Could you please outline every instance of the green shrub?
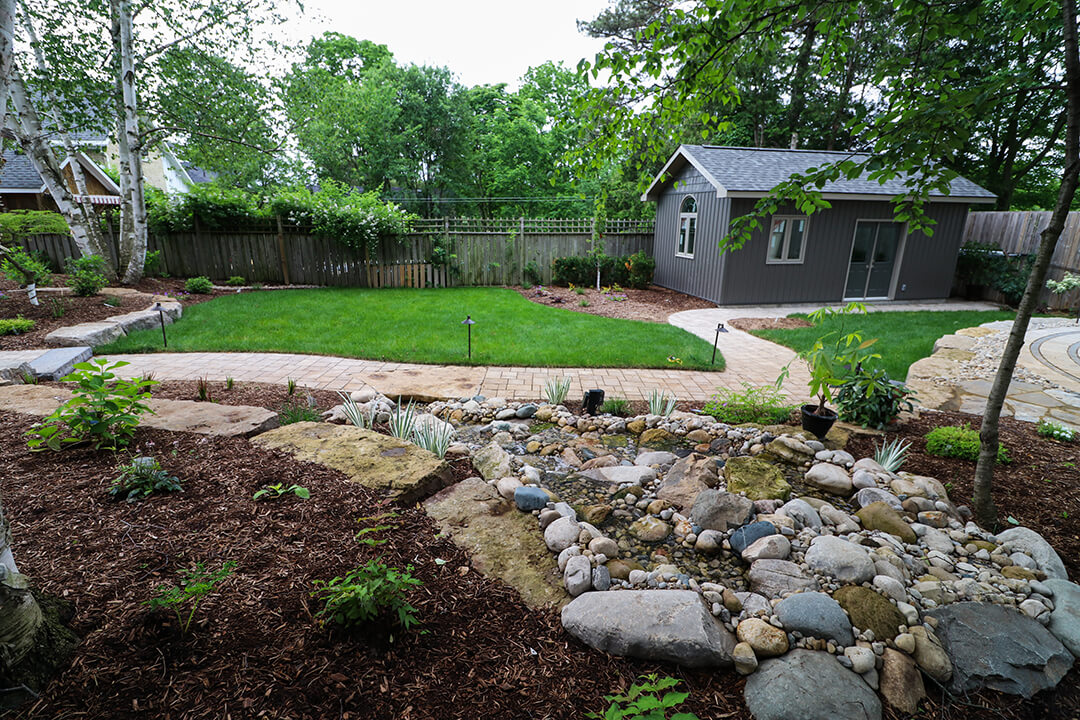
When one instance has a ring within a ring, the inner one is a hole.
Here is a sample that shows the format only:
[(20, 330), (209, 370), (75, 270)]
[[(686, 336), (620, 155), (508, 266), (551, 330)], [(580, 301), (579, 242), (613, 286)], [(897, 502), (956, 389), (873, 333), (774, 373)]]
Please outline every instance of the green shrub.
[(96, 295), (101, 289), (107, 285), (108, 281), (105, 275), (106, 261), (100, 256), (86, 256), (78, 258), (68, 258), (65, 262), (65, 268), (68, 275), (68, 283), (76, 296), (86, 297)]
[(655, 268), (655, 260), (647, 255), (644, 251), (639, 251), (625, 258), (624, 265), (626, 266), (628, 275), (626, 283), (629, 287), (640, 289), (645, 289), (651, 284)]
[[(668, 711), (674, 709), (689, 697), (689, 693), (669, 691), (680, 683), (677, 679), (670, 677), (660, 678), (657, 674), (642, 675), (637, 683), (632, 685), (625, 695), (615, 695), (605, 696), (605, 700), (611, 704), (603, 714), (589, 712), (585, 717), (597, 720), (669, 720)], [(692, 713), (678, 712), (670, 716), (670, 720), (700, 720)]]
[(155, 251), (147, 251), (144, 260), (144, 269), (143, 273), (145, 277), (158, 277), (161, 273), (161, 250)]
[(61, 450), (66, 444), (88, 442), (96, 448), (116, 449), (128, 445), (143, 414), (150, 410), (144, 401), (150, 397), (149, 387), (158, 383), (145, 377), (127, 380), (118, 377), (112, 371), (130, 364), (122, 361), (109, 365), (105, 358), (96, 358), (88, 362), (74, 364), (74, 372), (61, 379), (67, 382), (74, 382), (73, 397), (28, 431), (28, 445), (31, 450)]
[[(966, 424), (960, 427), (952, 426), (939, 427), (926, 434), (926, 452), (935, 455), (977, 461), (980, 448), (980, 440), (978, 432)], [(1007, 449), (999, 443), (996, 457), (997, 463), (1009, 463), (1009, 459)]]
[[(211, 591), (233, 574), (236, 565), (236, 561), (226, 561), (218, 571), (208, 571), (203, 563), (197, 563), (194, 570), (181, 569), (178, 573), (181, 577), (179, 587), (164, 585), (158, 587), (158, 595), (145, 603), (152, 609), (165, 608), (174, 612), (179, 622), (181, 633), (186, 635), (199, 605)], [(190, 604), (190, 609), (185, 617), (182, 612), (183, 608)]]
[[(651, 283), (656, 261), (640, 251), (629, 256), (615, 257), (600, 255), (599, 260), (601, 285), (621, 285), (636, 288), (645, 288)], [(567, 286), (572, 285), (593, 286), (596, 281), (597, 258), (591, 255), (554, 258), (553, 263), (553, 284)]]
[(1034, 253), (1009, 258), (1005, 261), (1003, 269), (994, 282), (994, 287), (1004, 295), (1006, 302), (1012, 307), (1018, 306), (1026, 289), (1027, 283), (1034, 267), (1035, 257)]
[(884, 370), (861, 367), (858, 372), (846, 378), (836, 391), (834, 398), (841, 420), (870, 428), (884, 429), (904, 410), (911, 411), (914, 405), (907, 398), (912, 394), (904, 384), (891, 381)]
[(224, 283), (225, 285), (234, 287), (243, 286), (246, 284), (245, 278), (241, 276), (230, 276)]
[(606, 400), (600, 407), (600, 412), (620, 417), (626, 417), (630, 415), (630, 406), (629, 401), (623, 398), (613, 397)]
[(213, 285), (209, 278), (202, 276), (187, 279), (185, 283), (185, 289), (188, 293), (201, 294), (207, 294), (212, 293)]
[[(10, 280), (21, 286), (32, 284), (40, 286), (47, 286), (51, 284), (52, 274), (47, 263), (37, 256), (29, 254), (21, 248), (9, 248), (9, 254), (14, 262), (6, 257), (0, 262), (0, 271)], [(16, 265), (17, 262), (29, 275), (23, 273)]]
[(540, 285), (542, 281), (542, 275), (535, 261), (530, 260), (523, 268), (523, 276), (527, 284), (532, 285)]
[(0, 319), (0, 336), (7, 335), (15, 335), (31, 331), (35, 327), (36, 321), (19, 316), (15, 318), (8, 318)]
[(1055, 422), (1044, 420), (1040, 420), (1036, 429), (1039, 436), (1055, 439), (1064, 442), (1073, 442), (1076, 438), (1076, 431), (1064, 425)]
[(135, 457), (131, 463), (122, 467), (120, 476), (116, 478), (108, 492), (114, 499), (122, 499), (128, 502), (133, 502), (157, 492), (182, 492), (182, 487), (179, 479), (166, 473), (155, 459), (151, 457)]
[(756, 387), (744, 382), (742, 392), (722, 387), (705, 405), (702, 412), (722, 422), (733, 425), (748, 423), (767, 425), (786, 423), (791, 416), (793, 407), (787, 404), (787, 395), (774, 385)]
[(406, 601), (406, 594), (413, 588), (422, 584), (420, 580), (411, 577), (412, 565), (407, 565), (404, 571), (389, 567), (380, 561), (371, 560), (365, 566), (356, 568), (342, 577), (336, 577), (329, 581), (314, 581), (315, 590), (310, 595), (322, 601), (325, 606), (315, 615), (347, 629), (356, 629), (381, 620), (387, 613), (396, 620), (406, 631), (418, 622), (415, 608)]
[(317, 410), (306, 403), (285, 403), (279, 412), (279, 421), (281, 425), (285, 425), (300, 422), (319, 422), (320, 416)]

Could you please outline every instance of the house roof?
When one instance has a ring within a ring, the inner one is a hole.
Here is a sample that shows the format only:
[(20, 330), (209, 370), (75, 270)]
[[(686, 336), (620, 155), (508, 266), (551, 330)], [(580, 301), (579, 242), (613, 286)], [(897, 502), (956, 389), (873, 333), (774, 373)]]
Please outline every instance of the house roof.
[(200, 184), (209, 183), (218, 177), (218, 173), (201, 168), (188, 161), (180, 161), (181, 165), (186, 172), (193, 183)]
[[(863, 162), (870, 155), (843, 151), (828, 151), (681, 145), (643, 195), (642, 200), (656, 200), (662, 191), (674, 183), (677, 175), (687, 165), (694, 166), (716, 189), (717, 197), (762, 197), (795, 174), (847, 159)], [(843, 179), (827, 183), (821, 190), (825, 199), (882, 199), (908, 193), (909, 186), (905, 175), (882, 183), (868, 178), (865, 174), (857, 179)], [(934, 190), (929, 195), (929, 200), (977, 203), (993, 202), (996, 196), (972, 182), (958, 176), (951, 181), (949, 195)]]
[(41, 177), (33, 167), (28, 157), (23, 154), (10, 150), (3, 152), (3, 163), (0, 169), (0, 191), (6, 192), (23, 191), (36, 193), (41, 191), (42, 183)]

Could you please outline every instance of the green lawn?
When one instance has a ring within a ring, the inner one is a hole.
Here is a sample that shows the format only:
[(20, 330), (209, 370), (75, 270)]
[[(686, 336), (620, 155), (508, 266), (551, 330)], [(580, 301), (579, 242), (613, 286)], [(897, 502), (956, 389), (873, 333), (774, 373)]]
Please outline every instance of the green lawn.
[[(752, 333), (800, 352), (810, 348), (818, 337), (833, 330), (843, 330), (844, 334), (854, 331), (860, 332), (864, 339), (878, 338), (875, 348), (882, 356), (881, 363), (892, 379), (904, 380), (912, 363), (931, 354), (934, 343), (941, 336), (962, 328), (969, 327), (996, 320), (1012, 320), (1016, 313), (1008, 311), (943, 311), (897, 312), (871, 312), (866, 315), (835, 316), (828, 318), (819, 326), (786, 330), (759, 330)], [(806, 319), (806, 314), (794, 314), (790, 316)]]
[[(224, 296), (186, 308), (182, 320), (168, 328), (168, 351), (238, 351), (307, 353), (415, 363), (563, 367), (630, 367), (723, 369), (723, 360), (718, 353), (715, 367), (709, 364), (713, 346), (689, 333), (669, 325), (606, 318), (535, 304), (509, 289), (484, 288), (447, 289), (324, 289), (255, 292)], [(160, 329), (138, 332), (96, 349), (97, 354), (163, 351)], [(476, 323), (472, 328), (472, 360), (466, 359), (466, 327), (461, 324), (468, 313)], [(670, 355), (683, 360), (681, 365), (667, 360)]]

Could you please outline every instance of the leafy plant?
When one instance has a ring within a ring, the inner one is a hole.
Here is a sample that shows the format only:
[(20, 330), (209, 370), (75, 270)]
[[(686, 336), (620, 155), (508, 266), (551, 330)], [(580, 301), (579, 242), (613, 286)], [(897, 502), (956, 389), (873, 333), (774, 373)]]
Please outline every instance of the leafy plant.
[[(10, 280), (21, 286), (33, 284), (40, 286), (47, 286), (51, 284), (52, 274), (48, 264), (37, 257), (28, 253), (20, 247), (9, 248), (7, 256), (0, 260), (0, 271)], [(3, 212), (0, 217), (7, 214)]]
[(910, 412), (914, 406), (910, 399), (912, 392), (902, 383), (890, 380), (888, 374), (881, 368), (869, 369), (860, 367), (841, 384), (836, 392), (835, 401), (842, 420), (866, 427), (884, 429), (904, 410)]
[(413, 565), (408, 565), (402, 570), (390, 567), (377, 560), (371, 560), (366, 565), (356, 568), (342, 577), (336, 577), (329, 581), (314, 580), (315, 590), (311, 591), (311, 596), (323, 602), (325, 606), (315, 615), (347, 629), (356, 629), (377, 621), (387, 614), (396, 617), (397, 623), (407, 630), (418, 623), (415, 608), (406, 601), (407, 592), (423, 583), (411, 575)]
[(523, 276), (527, 284), (534, 285), (539, 285), (542, 281), (542, 275), (535, 261), (531, 260), (523, 266)]
[[(938, 456), (958, 458), (973, 461), (977, 461), (980, 448), (980, 440), (978, 431), (974, 430), (967, 423), (960, 427), (950, 426), (936, 428), (926, 434), (926, 452)], [(1001, 464), (1010, 462), (1007, 450), (1000, 442), (997, 451), (996, 461)]]
[(589, 307), (590, 305), (589, 301), (587, 299), (583, 299), (579, 302), (579, 306), (584, 307)]
[(366, 429), (371, 429), (374, 424), (376, 409), (375, 402), (369, 403), (369, 412), (365, 415), (348, 393), (340, 392), (338, 393), (342, 400), (342, 410), (346, 417), (354, 426)]
[(904, 463), (912, 442), (897, 438), (891, 441), (884, 441), (880, 447), (875, 444), (874, 461), (890, 472), (896, 472)]
[(286, 487), (281, 483), (275, 484), (267, 484), (253, 494), (253, 500), (257, 501), (263, 498), (270, 499), (277, 499), (285, 495), (290, 493), (299, 498), (305, 500), (310, 498), (310, 491), (305, 487), (295, 484)]
[(0, 336), (20, 334), (31, 331), (35, 326), (35, 320), (24, 318), (20, 315), (15, 318), (6, 318), (0, 319)]
[[(386, 543), (386, 539), (379, 539), (373, 536), (386, 530), (391, 529), (396, 526), (389, 524), (379, 524), (369, 527), (363, 528), (356, 533), (355, 538), (359, 543), (372, 548)], [(380, 521), (386, 519), (393, 519), (399, 515), (394, 511), (390, 511), (378, 515), (358, 518), (356, 522)]]
[(123, 499), (130, 503), (158, 492), (182, 492), (181, 481), (176, 477), (170, 475), (162, 469), (157, 460), (151, 457), (135, 457), (130, 464), (120, 467), (120, 476), (114, 480), (107, 493), (115, 499)]
[(660, 391), (656, 389), (652, 389), (648, 399), (649, 413), (666, 417), (670, 415), (674, 410), (677, 400), (674, 395), (668, 396), (667, 391)]
[(292, 378), (287, 378), (287, 395), (291, 396), (295, 394), (297, 387), (296, 381)]
[(285, 403), (279, 412), (279, 421), (281, 425), (292, 424), (298, 422), (317, 422), (319, 419), (319, 414), (316, 409), (305, 403)]
[(31, 371), (23, 371), (21, 379), (23, 384), (32, 385), (39, 385), (39, 378)]
[[(832, 401), (832, 387), (841, 384), (852, 371), (857, 371), (862, 363), (881, 357), (870, 349), (877, 339), (863, 340), (859, 332), (844, 333), (844, 328), (842, 324), (840, 329), (825, 334), (817, 339), (810, 349), (799, 355), (807, 363), (810, 373), (809, 387), (811, 396), (817, 396), (818, 403), (814, 413), (818, 415), (827, 415), (826, 404)], [(853, 302), (838, 311), (830, 307), (823, 307), (809, 315), (809, 319), (816, 325), (833, 316), (845, 317), (857, 313), (866, 314), (865, 304)]]
[[(659, 677), (656, 673), (640, 676), (639, 682), (631, 686), (625, 695), (615, 695), (605, 696), (605, 700), (611, 704), (603, 714), (589, 713), (585, 717), (599, 720), (669, 720), (668, 711), (673, 710), (689, 697), (689, 692), (670, 691), (680, 683), (677, 679), (670, 677)], [(670, 716), (670, 720), (699, 720), (695, 714), (678, 712)]]
[(542, 393), (544, 400), (551, 405), (561, 405), (565, 400), (569, 392), (571, 382), (571, 378), (567, 377), (560, 378), (552, 378), (546, 381)]
[(234, 377), (228, 376), (225, 381), (225, 390), (232, 390), (235, 384)]
[(50, 314), (55, 319), (61, 319), (66, 313), (68, 306), (66, 302), (57, 298), (50, 298), (49, 301)]
[(742, 391), (722, 387), (705, 405), (702, 411), (723, 423), (734, 424), (750, 423), (767, 425), (785, 423), (791, 415), (792, 407), (788, 405), (788, 397), (782, 390), (780, 384), (757, 386), (742, 382)]
[(97, 449), (115, 449), (128, 445), (144, 412), (152, 412), (144, 401), (150, 397), (149, 387), (158, 383), (145, 379), (124, 380), (112, 372), (130, 363), (119, 361), (110, 365), (105, 358), (96, 358), (88, 362), (74, 364), (74, 372), (61, 379), (67, 382), (74, 382), (73, 397), (28, 431), (28, 446), (33, 450), (53, 449), (60, 450), (65, 444), (89, 442)]
[(630, 406), (629, 401), (623, 398), (613, 397), (606, 400), (601, 406), (600, 412), (620, 417), (627, 417), (630, 413)]
[[(174, 612), (179, 622), (181, 633), (186, 635), (199, 605), (215, 588), (232, 575), (236, 566), (236, 561), (226, 561), (217, 571), (208, 571), (203, 563), (197, 563), (194, 569), (182, 569), (177, 572), (180, 576), (179, 586), (162, 585), (158, 587), (158, 595), (145, 602), (153, 610), (164, 608)], [(182, 614), (187, 607), (187, 615)]]
[(189, 278), (185, 283), (185, 291), (189, 293), (198, 294), (207, 294), (212, 293), (213, 285), (210, 279), (204, 276), (200, 276)]
[(400, 403), (393, 409), (390, 415), (389, 426), (389, 432), (394, 437), (405, 440), (409, 440), (413, 433), (415, 416), (416, 415), (413, 403), (410, 401), (408, 405), (403, 408)]
[(103, 302), (106, 306), (113, 307), (118, 307), (122, 305), (122, 297), (114, 295), (109, 295), (104, 298)]
[(161, 250), (147, 251), (144, 260), (144, 277), (158, 277), (161, 273)]
[(243, 286), (246, 284), (245, 278), (241, 276), (230, 276), (224, 283), (225, 285), (230, 286), (236, 287)]
[(1040, 436), (1055, 439), (1064, 442), (1073, 442), (1076, 438), (1077, 433), (1072, 429), (1056, 422), (1044, 420), (1040, 420), (1037, 426), (1036, 431)]
[(1015, 307), (1019, 304), (1034, 266), (1035, 254), (1027, 254), (1007, 258), (1003, 269), (994, 282), (994, 287), (1004, 295), (1006, 302), (1011, 306)]
[(413, 436), (413, 442), (418, 446), (433, 453), (440, 458), (444, 457), (450, 445), (453, 435), (453, 429), (446, 423), (429, 418), (415, 425)]
[(65, 262), (65, 269), (68, 275), (68, 283), (75, 295), (85, 297), (96, 295), (108, 282), (106, 275), (106, 260), (100, 256), (92, 255), (76, 258), (67, 258)]

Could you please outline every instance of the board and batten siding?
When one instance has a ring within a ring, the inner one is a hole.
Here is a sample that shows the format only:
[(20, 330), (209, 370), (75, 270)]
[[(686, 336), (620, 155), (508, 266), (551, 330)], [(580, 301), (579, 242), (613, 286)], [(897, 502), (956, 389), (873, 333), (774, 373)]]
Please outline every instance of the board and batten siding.
[(944, 299), (950, 296), (959, 250), (962, 244), (968, 209), (965, 203), (935, 203), (926, 204), (926, 214), (935, 221), (932, 237), (920, 232), (910, 233), (907, 238), (902, 266), (897, 279), (894, 300)]
[[(653, 282), (657, 285), (715, 302), (720, 302), (725, 259), (719, 252), (718, 243), (727, 231), (731, 200), (727, 198), (717, 198), (715, 188), (690, 165), (678, 173), (674, 185), (663, 193), (658, 202), (653, 253), (656, 263)], [(694, 258), (676, 257), (679, 227), (679, 211), (682, 201), (688, 195), (694, 195), (698, 207)]]

